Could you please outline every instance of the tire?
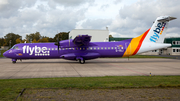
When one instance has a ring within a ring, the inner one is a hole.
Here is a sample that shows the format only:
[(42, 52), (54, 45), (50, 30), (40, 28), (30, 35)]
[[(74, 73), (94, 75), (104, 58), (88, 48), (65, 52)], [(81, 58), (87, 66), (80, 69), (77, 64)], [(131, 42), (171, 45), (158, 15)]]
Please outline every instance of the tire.
[(82, 62), (80, 58), (79, 61), (79, 63), (84, 64), (85, 62), (85, 61), (84, 58)]

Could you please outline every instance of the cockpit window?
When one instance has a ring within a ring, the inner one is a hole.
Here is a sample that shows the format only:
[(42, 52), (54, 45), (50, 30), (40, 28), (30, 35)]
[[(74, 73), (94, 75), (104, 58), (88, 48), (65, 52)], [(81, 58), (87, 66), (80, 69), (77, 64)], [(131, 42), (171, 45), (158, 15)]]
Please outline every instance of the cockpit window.
[(14, 46), (10, 49), (15, 49), (15, 46)]
[(14, 46), (10, 49), (18, 49), (18, 46)]
[(18, 49), (18, 46), (15, 46), (15, 49)]

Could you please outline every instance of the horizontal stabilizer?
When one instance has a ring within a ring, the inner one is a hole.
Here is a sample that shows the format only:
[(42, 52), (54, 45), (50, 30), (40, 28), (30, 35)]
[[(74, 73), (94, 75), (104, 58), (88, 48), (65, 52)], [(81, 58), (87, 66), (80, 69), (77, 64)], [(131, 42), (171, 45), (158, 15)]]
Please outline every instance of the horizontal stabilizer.
[(157, 20), (160, 22), (164, 22), (169, 21), (176, 19), (176, 17), (165, 16)]
[(91, 36), (85, 35), (79, 35), (75, 37), (73, 41), (74, 44), (78, 46), (83, 46), (83, 45), (87, 46), (91, 40)]

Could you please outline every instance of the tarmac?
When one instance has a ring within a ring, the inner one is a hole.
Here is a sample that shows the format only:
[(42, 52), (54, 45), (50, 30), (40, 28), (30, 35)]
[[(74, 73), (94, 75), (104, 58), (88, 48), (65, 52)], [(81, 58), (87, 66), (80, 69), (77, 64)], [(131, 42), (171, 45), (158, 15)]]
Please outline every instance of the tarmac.
[(151, 76), (162, 75), (168, 76), (169, 75), (180, 75), (180, 60), (178, 59), (155, 58), (130, 58), (128, 61), (128, 58), (102, 58), (91, 60), (87, 60), (85, 64), (80, 64), (79, 62), (60, 59), (43, 59), (27, 60), (19, 61), (18, 60), (16, 64), (12, 64), (11, 59), (4, 58), (0, 58), (0, 79), (11, 79), (32, 78), (44, 78), (65, 77), (88, 77), (109, 76)]

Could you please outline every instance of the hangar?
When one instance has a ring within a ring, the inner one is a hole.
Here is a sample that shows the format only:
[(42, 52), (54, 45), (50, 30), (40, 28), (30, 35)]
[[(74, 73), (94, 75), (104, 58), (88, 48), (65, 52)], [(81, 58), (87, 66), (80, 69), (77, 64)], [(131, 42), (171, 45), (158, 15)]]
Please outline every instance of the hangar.
[(71, 31), (70, 31), (69, 35), (69, 39), (73, 39), (78, 35), (88, 35), (93, 36), (91, 38), (91, 42), (108, 42), (109, 40), (109, 31), (107, 26), (105, 30), (101, 30), (89, 29), (75, 29)]

